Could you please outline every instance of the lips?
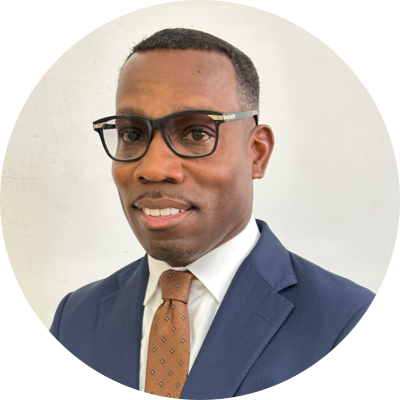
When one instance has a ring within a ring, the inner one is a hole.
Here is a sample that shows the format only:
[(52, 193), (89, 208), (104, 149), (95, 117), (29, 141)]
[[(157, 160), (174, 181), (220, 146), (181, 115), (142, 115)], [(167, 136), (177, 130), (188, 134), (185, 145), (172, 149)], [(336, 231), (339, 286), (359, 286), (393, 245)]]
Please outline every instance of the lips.
[(163, 229), (174, 226), (182, 222), (196, 207), (192, 206), (189, 202), (172, 198), (164, 197), (154, 198), (150, 197), (141, 197), (133, 203), (133, 207), (138, 209), (141, 221), (145, 227), (152, 230), (157, 229)]
[(140, 220), (144, 226), (146, 228), (150, 230), (162, 229), (166, 229), (180, 224), (194, 212), (194, 208), (190, 208), (185, 211), (181, 211), (176, 214), (169, 214), (171, 215), (160, 217), (162, 216), (155, 217), (148, 215), (142, 210), (139, 208), (135, 208), (139, 214)]
[(145, 209), (156, 210), (170, 209), (187, 210), (193, 207), (187, 202), (175, 199), (164, 197), (160, 198), (156, 198), (144, 197), (134, 202), (134, 206), (143, 210)]

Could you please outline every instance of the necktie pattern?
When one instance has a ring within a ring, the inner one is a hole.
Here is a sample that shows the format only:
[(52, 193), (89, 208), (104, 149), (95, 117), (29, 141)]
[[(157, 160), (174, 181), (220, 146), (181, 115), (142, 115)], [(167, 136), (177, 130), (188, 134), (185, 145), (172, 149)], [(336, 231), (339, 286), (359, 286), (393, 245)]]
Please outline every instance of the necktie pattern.
[(160, 277), (162, 296), (164, 301), (157, 310), (154, 316), (149, 339), (149, 345), (146, 372), (145, 392), (165, 397), (179, 398), (188, 373), (190, 349), (190, 329), (187, 305), (192, 280), (196, 278), (188, 271), (167, 270)]

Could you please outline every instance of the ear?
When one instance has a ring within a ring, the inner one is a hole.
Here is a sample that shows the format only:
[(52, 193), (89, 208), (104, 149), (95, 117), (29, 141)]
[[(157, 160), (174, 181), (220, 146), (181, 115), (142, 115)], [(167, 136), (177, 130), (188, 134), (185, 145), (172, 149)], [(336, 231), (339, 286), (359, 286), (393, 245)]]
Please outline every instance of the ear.
[(275, 144), (274, 135), (271, 128), (267, 125), (257, 125), (252, 134), (253, 139), (252, 142), (252, 153), (253, 157), (252, 172), (252, 179), (259, 179), (263, 178), (266, 169)]

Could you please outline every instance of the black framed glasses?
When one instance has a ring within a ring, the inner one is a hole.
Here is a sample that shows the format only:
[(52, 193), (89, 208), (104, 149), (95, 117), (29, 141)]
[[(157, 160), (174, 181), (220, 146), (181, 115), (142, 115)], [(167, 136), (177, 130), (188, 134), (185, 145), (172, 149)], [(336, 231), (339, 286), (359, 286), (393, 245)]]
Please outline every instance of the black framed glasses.
[(198, 158), (211, 155), (217, 148), (220, 123), (228, 122), (253, 117), (258, 125), (258, 111), (250, 111), (226, 113), (201, 110), (188, 110), (171, 114), (158, 119), (153, 119), (135, 115), (116, 115), (100, 119), (93, 122), (93, 128), (99, 135), (105, 150), (109, 157), (116, 161), (136, 161), (143, 157), (147, 152), (153, 137), (154, 128), (160, 129), (163, 137), (169, 148), (178, 156), (189, 158)]

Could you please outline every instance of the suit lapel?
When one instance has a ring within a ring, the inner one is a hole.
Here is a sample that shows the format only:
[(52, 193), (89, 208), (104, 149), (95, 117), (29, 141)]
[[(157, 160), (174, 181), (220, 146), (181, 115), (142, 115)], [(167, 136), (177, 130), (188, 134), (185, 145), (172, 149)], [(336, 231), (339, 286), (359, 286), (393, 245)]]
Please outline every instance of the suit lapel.
[(98, 349), (95, 369), (110, 378), (132, 388), (139, 389), (140, 348), (142, 332), (143, 304), (149, 274), (147, 256), (140, 261), (140, 265), (133, 273), (129, 270), (122, 273), (119, 277), (119, 290), (105, 297), (101, 301), (98, 323)]
[[(258, 221), (261, 237), (250, 255), (245, 259), (234, 278), (216, 315), (183, 389), (181, 398), (191, 399), (220, 398), (233, 397), (248, 372), (261, 353), (271, 340), (292, 310), (293, 304), (277, 293), (282, 289), (297, 283), (287, 250), (279, 242), (265, 223)], [(139, 389), (140, 348), (142, 335), (143, 305), (149, 274), (147, 257), (144, 257), (134, 271), (127, 269), (118, 278), (119, 288), (101, 300), (96, 337), (97, 357), (93, 366), (97, 371), (118, 382), (135, 389)]]
[(258, 221), (261, 234), (259, 241), (253, 250), (241, 265), (228, 290), (208, 333), (189, 375), (182, 392), (181, 398), (190, 399), (211, 399), (233, 397), (246, 375), (261, 353), (276, 333), (293, 308), (293, 304), (276, 292), (297, 282), (293, 271), (288, 253), (272, 233), (266, 224)]

